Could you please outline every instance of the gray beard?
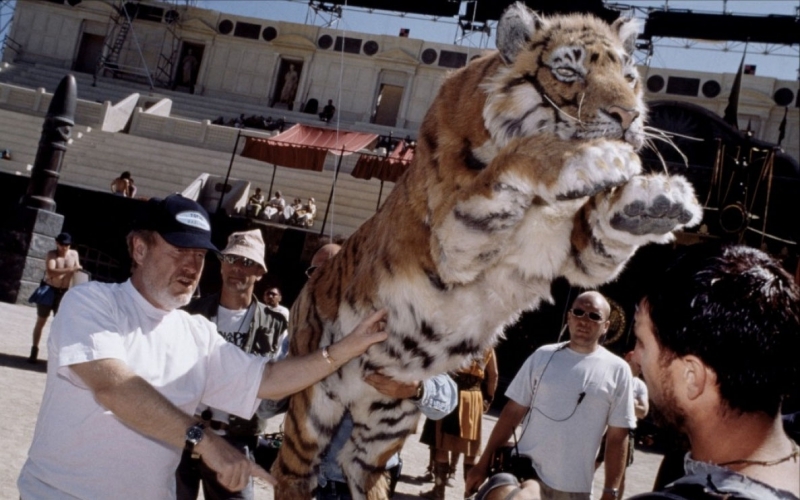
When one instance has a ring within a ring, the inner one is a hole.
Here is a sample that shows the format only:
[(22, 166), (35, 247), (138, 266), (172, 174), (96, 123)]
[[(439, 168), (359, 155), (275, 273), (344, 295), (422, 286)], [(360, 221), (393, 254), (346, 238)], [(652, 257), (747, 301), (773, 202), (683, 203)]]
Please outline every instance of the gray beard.
[(146, 275), (142, 277), (144, 284), (150, 292), (153, 299), (159, 304), (162, 309), (169, 311), (181, 308), (190, 302), (196, 288), (193, 287), (190, 291), (184, 294), (177, 295), (173, 295), (169, 293), (168, 289), (158, 287), (149, 280)]

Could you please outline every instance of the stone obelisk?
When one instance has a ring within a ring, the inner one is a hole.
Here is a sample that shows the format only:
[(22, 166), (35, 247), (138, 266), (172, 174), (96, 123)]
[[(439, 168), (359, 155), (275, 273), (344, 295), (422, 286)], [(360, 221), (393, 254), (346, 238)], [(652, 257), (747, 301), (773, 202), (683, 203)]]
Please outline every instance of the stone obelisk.
[(63, 228), (64, 216), (56, 213), (55, 192), (60, 176), (61, 167), (73, 126), (77, 99), (77, 85), (74, 76), (68, 75), (61, 80), (51, 101), (43, 125), (42, 132), (27, 191), (21, 200), (11, 225), (0, 231), (0, 301), (24, 303), (43, 277), (47, 252), (55, 248), (54, 238)]

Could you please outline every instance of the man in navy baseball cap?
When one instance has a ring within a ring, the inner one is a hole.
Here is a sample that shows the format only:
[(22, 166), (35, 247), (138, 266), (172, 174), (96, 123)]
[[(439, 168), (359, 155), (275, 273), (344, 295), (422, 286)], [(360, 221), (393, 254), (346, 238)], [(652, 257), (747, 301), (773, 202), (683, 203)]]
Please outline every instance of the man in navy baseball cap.
[(205, 209), (196, 202), (179, 194), (172, 194), (163, 199), (154, 198), (149, 200), (143, 214), (133, 222), (133, 230), (148, 230), (157, 232), (167, 243), (180, 248), (196, 248), (218, 252), (217, 248), (211, 241), (211, 229), (209, 216)]
[(270, 474), (192, 416), (200, 403), (249, 421), (263, 399), (279, 400), (322, 380), (377, 342), (385, 340), (387, 333), (380, 331), (387, 312), (378, 311), (341, 339), (319, 351), (275, 361), (245, 352), (219, 335), (217, 326), (206, 318), (178, 309), (190, 301), (201, 275), (208, 251), (214, 251), (208, 215), (197, 203), (175, 194), (162, 200), (151, 200), (127, 237), (132, 264), (131, 278), (123, 283), (90, 282), (68, 291), (51, 328), (48, 346), (48, 378), (32, 444), (17, 483), (21, 498), (109, 498), (137, 500), (141, 498), (176, 499), (175, 472), (183, 453), (201, 455), (203, 466), (215, 471), (218, 483), (227, 491), (242, 491), (255, 477), (276, 483)]

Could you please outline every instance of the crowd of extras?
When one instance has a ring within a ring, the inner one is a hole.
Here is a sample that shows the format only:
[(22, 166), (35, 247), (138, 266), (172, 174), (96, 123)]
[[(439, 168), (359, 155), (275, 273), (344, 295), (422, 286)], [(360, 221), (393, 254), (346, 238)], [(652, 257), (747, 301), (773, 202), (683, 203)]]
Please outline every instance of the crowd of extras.
[[(279, 190), (275, 190), (273, 198), (266, 199), (260, 187), (256, 187), (253, 194), (248, 197), (244, 214), (247, 218), (273, 222), (305, 228), (313, 227), (317, 211), (316, 203), (314, 197), (308, 197), (306, 202), (297, 197), (288, 203)], [(110, 183), (111, 194), (122, 197), (134, 198), (138, 190), (130, 171), (124, 171)]]
[[(498, 361), (492, 348), (476, 354), (460, 370), (417, 381), (398, 381), (378, 371), (365, 375), (365, 382), (389, 397), (413, 400), (425, 418), (418, 438), (430, 448), (429, 462), (419, 497), (442, 500), (462, 480), (466, 499), (618, 499), (624, 496), (626, 469), (635, 461), (634, 449), (660, 440), (664, 457), (652, 491), (627, 498), (788, 500), (800, 497), (800, 455), (796, 420), (800, 342), (800, 289), (780, 263), (762, 251), (745, 246), (701, 244), (678, 249), (672, 262), (653, 274), (636, 305), (632, 325), (635, 344), (626, 353), (614, 353), (602, 346), (611, 324), (610, 300), (597, 290), (579, 291), (565, 313), (563, 339), (532, 352), (504, 391), (505, 402), (487, 440), (481, 434), (483, 418), (492, 405), (498, 385)], [(21, 498), (198, 498), (201, 488), (206, 499), (253, 499), (255, 480), (276, 484), (269, 472), (284, 436), (267, 433), (267, 422), (285, 412), (289, 397), (323, 379), (389, 336), (391, 321), (384, 309), (374, 312), (343, 338), (306, 355), (290, 355), (289, 310), (282, 302), (281, 289), (268, 278), (266, 246), (260, 229), (232, 232), (222, 250), (212, 243), (209, 216), (198, 203), (178, 195), (149, 200), (126, 238), (132, 264), (131, 279), (118, 285), (91, 281), (71, 287), (82, 267), (70, 233), (57, 235), (56, 248), (48, 253), (42, 287), (52, 292), (38, 303), (29, 363), (40, 362), (40, 343), (47, 318), (54, 316), (47, 342), (48, 377), (33, 441), (18, 481)], [(309, 498), (346, 499), (361, 489), (350, 484), (336, 458), (354, 428), (346, 412), (335, 436), (315, 467), (318, 485)], [(219, 258), (221, 289), (199, 293), (198, 286), (206, 258)], [(329, 242), (312, 255), (306, 274), (310, 283), (342, 247)], [(403, 469), (398, 453), (381, 468), (387, 487), (378, 497), (391, 498)], [(272, 200), (251, 199), (253, 217), (280, 215), (286, 207), (278, 191)], [(129, 173), (114, 181), (122, 196), (133, 196)], [(603, 464), (602, 489), (593, 486), (599, 465)]]

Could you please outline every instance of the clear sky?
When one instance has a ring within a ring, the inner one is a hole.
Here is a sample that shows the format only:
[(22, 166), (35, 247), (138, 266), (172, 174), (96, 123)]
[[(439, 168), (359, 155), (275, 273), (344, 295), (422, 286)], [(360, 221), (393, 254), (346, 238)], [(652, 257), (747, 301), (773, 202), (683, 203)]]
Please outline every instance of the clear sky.
[[(440, 18), (434, 21), (423, 16), (410, 14), (402, 17), (398, 14), (381, 11), (368, 12), (363, 9), (346, 7), (336, 29), (368, 33), (397, 35), (401, 28), (409, 28), (411, 37), (445, 43), (453, 43), (460, 35), (456, 18)], [(663, 40), (656, 44), (651, 66), (718, 72), (736, 72), (741, 58), (742, 44), (736, 43), (726, 45), (722, 43), (699, 43), (690, 48), (679, 47), (678, 41)], [(765, 15), (770, 14), (797, 15), (800, 0), (654, 0), (605, 0), (605, 4), (618, 4), (634, 6), (636, 17), (645, 18), (647, 8), (663, 8), (666, 3), (670, 9), (688, 9), (698, 12), (711, 12), (722, 13), (724, 8), (728, 13)], [(198, 7), (266, 19), (273, 19), (301, 23), (320, 24), (324, 22), (322, 16), (315, 16), (305, 0), (197, 0)], [(797, 80), (800, 66), (800, 46), (782, 48), (760, 44), (752, 44), (748, 47), (747, 64), (757, 64), (757, 75), (776, 77), (789, 80)], [(493, 47), (493, 40), (486, 37), (482, 40), (475, 34), (459, 43), (473, 47)], [(774, 52), (764, 56), (764, 51)], [(462, 11), (465, 5), (462, 1)]]

